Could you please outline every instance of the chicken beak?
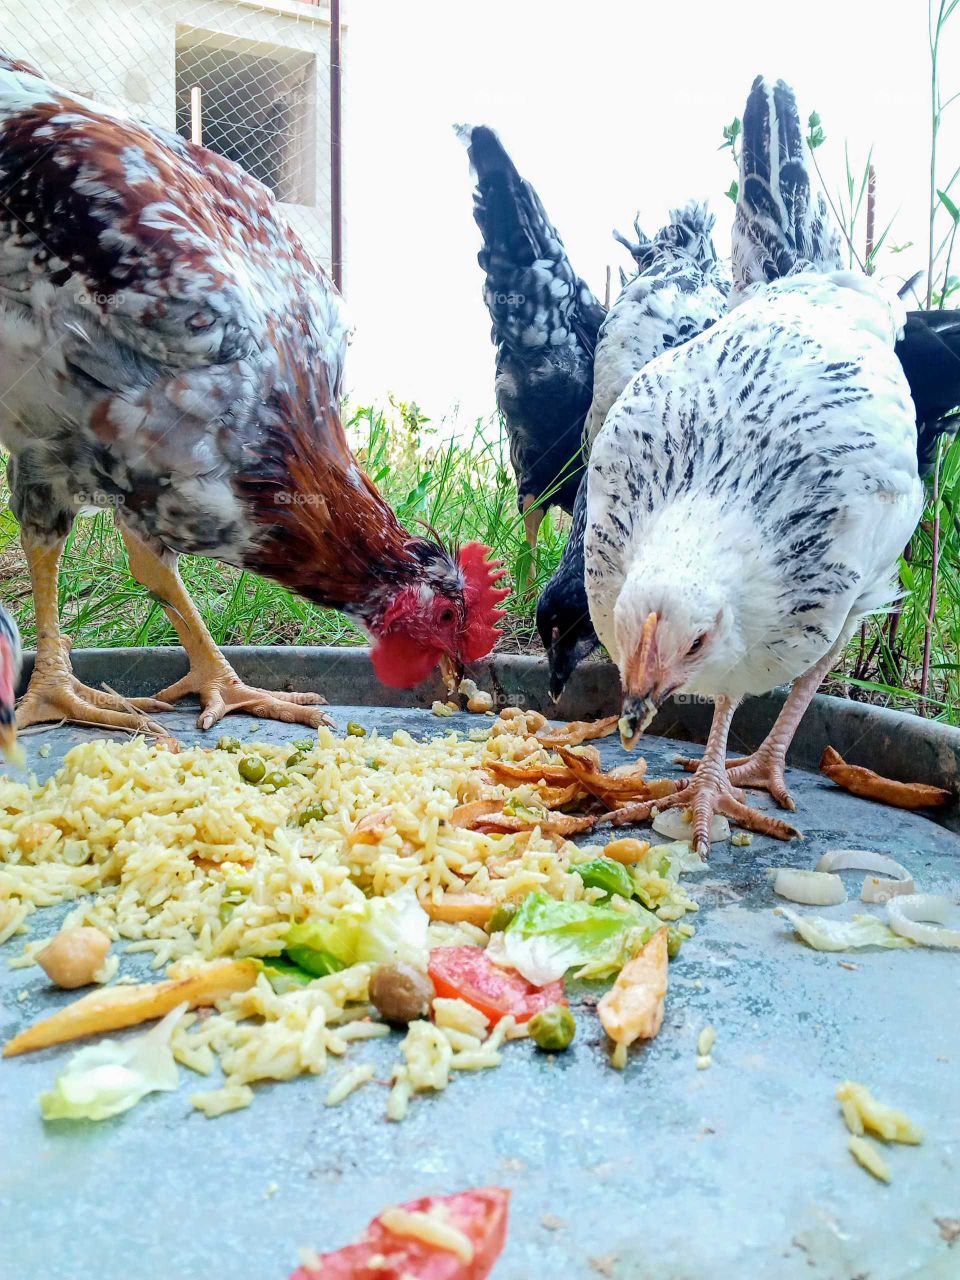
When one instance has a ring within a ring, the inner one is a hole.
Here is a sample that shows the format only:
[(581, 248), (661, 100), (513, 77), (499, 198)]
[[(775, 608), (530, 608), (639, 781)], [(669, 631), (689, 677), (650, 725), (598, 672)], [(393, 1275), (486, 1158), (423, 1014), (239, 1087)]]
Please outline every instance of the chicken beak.
[(625, 673), (625, 694), (622, 715), (618, 725), (622, 744), (625, 750), (632, 750), (641, 736), (652, 722), (664, 697), (657, 698), (654, 694), (658, 664), (657, 637), (658, 614), (651, 612), (645, 620), (638, 648), (628, 663)]
[(455, 699), (458, 693), (458, 687), (463, 677), (464, 667), (460, 659), (445, 652), (441, 656), (439, 664), (440, 673), (449, 699)]

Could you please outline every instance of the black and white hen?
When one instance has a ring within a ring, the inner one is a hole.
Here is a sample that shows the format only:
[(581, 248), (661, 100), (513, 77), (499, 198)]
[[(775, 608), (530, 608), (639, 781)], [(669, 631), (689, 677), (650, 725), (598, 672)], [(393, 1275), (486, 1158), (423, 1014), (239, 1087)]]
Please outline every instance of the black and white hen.
[(488, 127), (459, 125), (455, 131), (467, 147), (477, 184), (474, 194), (474, 215), (484, 241), (477, 259), (485, 274), (484, 298), (492, 320), (492, 338), (496, 346), (496, 398), (505, 423), (528, 541), (535, 552), (538, 530), (547, 506), (554, 503), (571, 513), (582, 473), (581, 434), (592, 396), (594, 353), (604, 309), (571, 265), (560, 236), (548, 218), (535, 190), (518, 172), (495, 132)]
[[(711, 817), (719, 811), (750, 828), (787, 839), (795, 829), (745, 805), (735, 785), (761, 786), (792, 809), (784, 781), (785, 752), (813, 694), (860, 617), (891, 599), (897, 558), (919, 519), (924, 495), (918, 473), (916, 411), (895, 345), (906, 320), (902, 305), (861, 273), (838, 271), (836, 236), (811, 194), (799, 114), (791, 90), (757, 79), (745, 110), (734, 276), (744, 300), (707, 332), (650, 363), (633, 379), (610, 413), (594, 445), (589, 465), (586, 576), (591, 614), (599, 636), (620, 668), (625, 697), (620, 736), (631, 746), (666, 698), (677, 689), (711, 697), (716, 707), (704, 758), (688, 789), (658, 804), (690, 806), (694, 815), (694, 845), (707, 852)], [(741, 698), (793, 681), (792, 693), (765, 744), (749, 759), (726, 771), (726, 744), (733, 713)]]
[[(616, 232), (616, 238), (630, 251), (637, 265), (637, 275), (627, 280), (601, 327), (595, 355), (593, 397), (584, 430), (584, 451), (586, 456), (609, 411), (632, 376), (653, 357), (682, 344), (712, 325), (726, 311), (730, 282), (726, 269), (718, 263), (712, 236), (714, 218), (705, 205), (691, 200), (685, 207), (671, 211), (670, 221), (650, 239), (634, 223), (638, 238), (634, 244)], [(582, 482), (573, 513), (573, 524), (560, 564), (541, 595), (537, 609), (537, 625), (550, 665), (550, 693), (557, 700), (575, 668), (599, 643), (590, 618), (584, 576), (584, 539), (586, 528), (586, 482)]]

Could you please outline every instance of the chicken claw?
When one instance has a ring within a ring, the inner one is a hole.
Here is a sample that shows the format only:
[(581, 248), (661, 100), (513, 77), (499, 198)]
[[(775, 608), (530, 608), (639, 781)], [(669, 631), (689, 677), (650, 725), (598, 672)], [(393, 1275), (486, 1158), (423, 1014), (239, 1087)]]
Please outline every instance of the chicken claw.
[(716, 768), (701, 768), (687, 785), (673, 796), (657, 802), (658, 809), (675, 808), (691, 809), (693, 813), (693, 848), (702, 857), (708, 857), (710, 849), (710, 827), (714, 814), (722, 814), (742, 828), (783, 840), (801, 838), (800, 831), (782, 820), (752, 808), (743, 802), (742, 793), (732, 786), (727, 775)]
[(55, 721), (67, 721), (135, 732), (166, 733), (161, 725), (144, 713), (171, 711), (172, 707), (168, 702), (155, 698), (125, 698), (111, 691), (98, 690), (83, 684), (73, 673), (69, 660), (70, 641), (60, 636), (43, 655), (38, 657), (27, 691), (21, 699), (15, 713), (18, 730), (34, 724)]
[(162, 691), (157, 697), (165, 702), (175, 702), (190, 694), (198, 695), (201, 705), (196, 727), (208, 730), (231, 712), (244, 712), (259, 718), (301, 724), (313, 728), (334, 723), (318, 706), (326, 701), (320, 694), (264, 690), (246, 685), (224, 659), (215, 664), (196, 665), (182, 678)]
[[(795, 812), (796, 804), (786, 784), (784, 761), (776, 757), (774, 753), (762, 747), (749, 756), (726, 761), (727, 778), (733, 787), (766, 790), (781, 808)], [(701, 763), (699, 759), (679, 756), (674, 759), (687, 772), (695, 773)]]

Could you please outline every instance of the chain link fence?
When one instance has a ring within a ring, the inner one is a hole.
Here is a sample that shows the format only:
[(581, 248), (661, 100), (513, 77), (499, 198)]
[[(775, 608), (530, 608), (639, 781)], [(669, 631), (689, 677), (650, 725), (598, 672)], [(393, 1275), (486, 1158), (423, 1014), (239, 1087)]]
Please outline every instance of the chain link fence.
[(330, 173), (330, 21), (328, 8), (315, 0), (54, 0), (6, 0), (1, 43), (13, 55), (27, 59), (64, 87), (125, 111), (148, 123), (175, 131), (234, 161), (276, 193), (311, 254), (330, 271), (333, 239)]

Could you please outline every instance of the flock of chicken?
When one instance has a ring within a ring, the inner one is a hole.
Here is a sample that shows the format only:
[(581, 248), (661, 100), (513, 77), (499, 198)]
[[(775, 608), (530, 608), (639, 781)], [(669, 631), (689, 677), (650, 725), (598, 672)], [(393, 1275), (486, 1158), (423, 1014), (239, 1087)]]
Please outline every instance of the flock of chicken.
[[(608, 314), (573, 268), (537, 197), (488, 128), (460, 129), (478, 179), (475, 207), (497, 352), (497, 389), (531, 546), (547, 501), (574, 513), (564, 560), (537, 608), (556, 693), (599, 638), (619, 666), (624, 687), (623, 742), (632, 744), (666, 697), (681, 688), (712, 696), (717, 710), (705, 757), (681, 801), (694, 809), (699, 844), (715, 811), (784, 836), (792, 827), (746, 807), (737, 785), (761, 786), (790, 806), (782, 772), (787, 744), (820, 678), (861, 614), (889, 600), (894, 566), (923, 505), (918, 463), (960, 399), (960, 327), (953, 312), (910, 314), (862, 273), (840, 270), (839, 240), (810, 184), (799, 117), (791, 90), (757, 79), (746, 107), (731, 276), (717, 260), (706, 207), (690, 202), (652, 239), (625, 240), (637, 267)], [(199, 696), (202, 729), (232, 710), (315, 726), (324, 720), (319, 695), (270, 692), (244, 686), (217, 648), (176, 572), (179, 553), (201, 554), (275, 579), (313, 601), (343, 610), (369, 633), (375, 670), (385, 684), (412, 687), (439, 666), (449, 682), (497, 642), (502, 568), (479, 543), (454, 550), (405, 530), (351, 455), (338, 412), (346, 337), (338, 293), (309, 258), (269, 192), (235, 165), (170, 133), (146, 126), (55, 86), (28, 64), (0, 55), (0, 432), (37, 611), (37, 660), (16, 723), (61, 719), (133, 729), (189, 692)], [(189, 657), (189, 675), (153, 698), (130, 701), (79, 684), (58, 616), (58, 567), (66, 537), (79, 511), (112, 506), (136, 579), (160, 599)], [(765, 745), (749, 760), (725, 769), (726, 733), (739, 698), (796, 678), (793, 693)], [(15, 629), (0, 614), (0, 745), (9, 737), (19, 652)]]

